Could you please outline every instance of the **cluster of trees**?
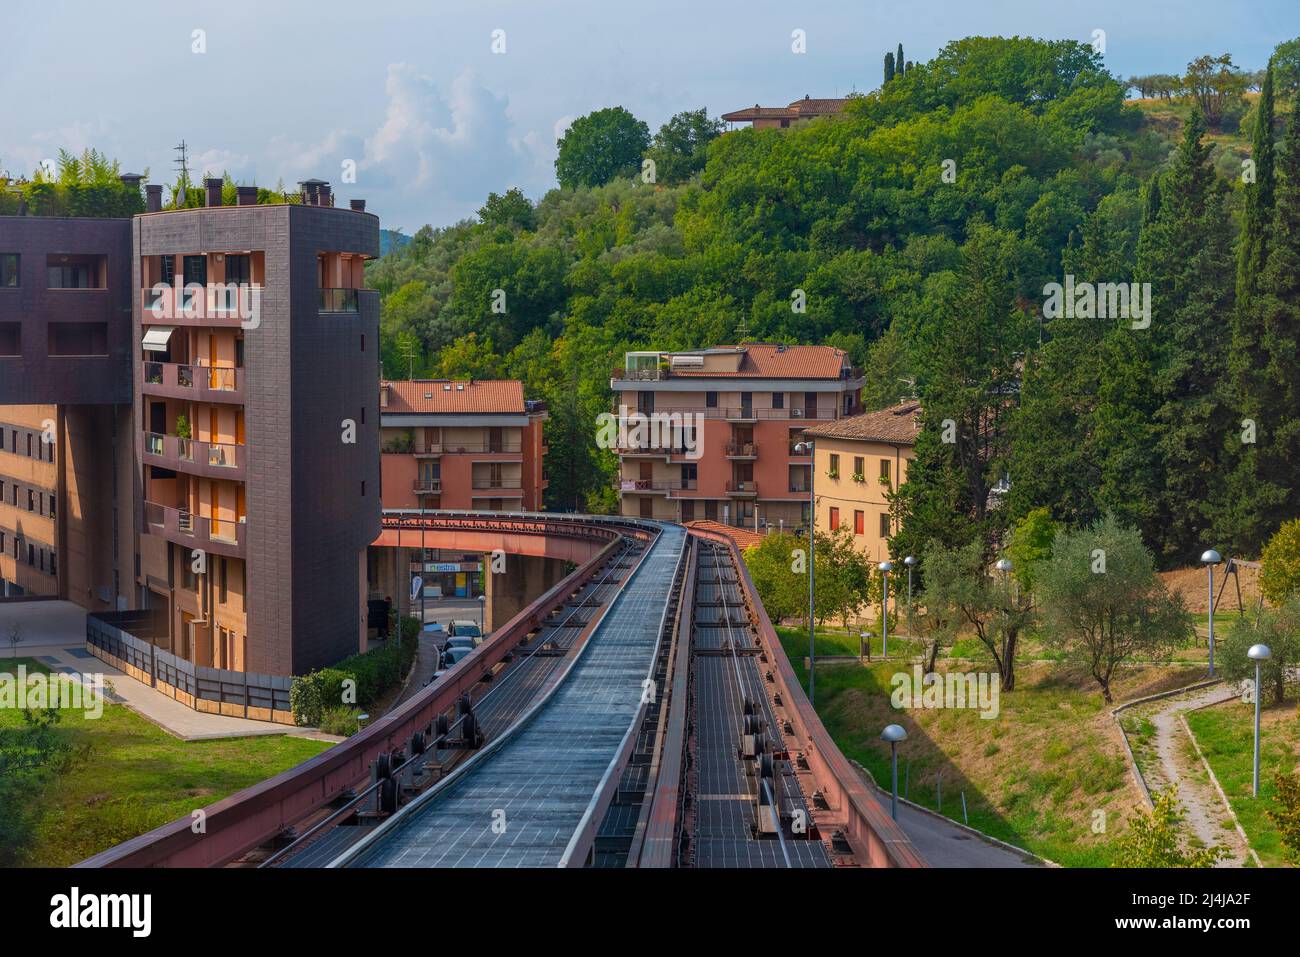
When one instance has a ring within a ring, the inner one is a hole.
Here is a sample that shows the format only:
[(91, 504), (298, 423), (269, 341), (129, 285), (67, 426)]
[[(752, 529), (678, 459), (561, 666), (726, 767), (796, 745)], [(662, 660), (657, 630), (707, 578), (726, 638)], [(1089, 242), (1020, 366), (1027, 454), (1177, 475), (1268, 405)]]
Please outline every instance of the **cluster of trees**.
[[(863, 608), (880, 601), (883, 586), (872, 565), (854, 545), (853, 537), (847, 526), (830, 533), (815, 532), (815, 557), (816, 589), (814, 615), (818, 626), (837, 619), (846, 629)], [(783, 532), (765, 535), (761, 542), (745, 550), (744, 559), (766, 611), (773, 621), (806, 618), (808, 608), (807, 537)]]
[(127, 187), (120, 179), (122, 171), (118, 162), (93, 149), (76, 154), (60, 149), (54, 169), (38, 168), (30, 179), (22, 177), (10, 181), (7, 174), (0, 175), (0, 215), (17, 215), (25, 208), (29, 215), (71, 217), (128, 217), (145, 210), (140, 189)]
[(884, 66), (883, 83), (887, 84), (897, 76), (903, 75), (915, 65), (904, 59), (903, 46), (899, 42), (896, 53), (888, 51), (884, 56)]

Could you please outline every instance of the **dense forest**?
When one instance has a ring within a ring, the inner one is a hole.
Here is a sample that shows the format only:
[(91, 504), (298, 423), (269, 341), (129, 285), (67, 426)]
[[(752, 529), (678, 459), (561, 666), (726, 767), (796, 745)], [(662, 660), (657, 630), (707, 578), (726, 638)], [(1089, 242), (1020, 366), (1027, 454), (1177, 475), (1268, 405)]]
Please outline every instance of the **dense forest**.
[[(698, 347), (747, 339), (838, 344), (868, 369), (867, 404), (876, 408), (911, 393), (924, 400), (925, 422), (912, 479), (897, 506), (908, 518), (895, 546), (902, 551), (933, 539), (954, 547), (979, 538), (992, 545), (1036, 507), (1069, 524), (1090, 523), (1108, 511), (1138, 528), (1163, 564), (1187, 562), (1209, 545), (1249, 555), (1300, 505), (1285, 471), (1300, 440), (1300, 395), (1294, 385), (1300, 228), (1300, 145), (1289, 117), (1297, 44), (1278, 47), (1286, 83), (1239, 71), (1227, 57), (1192, 61), (1173, 120), (1126, 99), (1131, 83), (1110, 75), (1090, 46), (1071, 41), (971, 37), (948, 44), (933, 60), (890, 71), (880, 91), (854, 97), (843, 114), (782, 129), (720, 133), (702, 109), (677, 115), (656, 134), (620, 107), (577, 120), (560, 144), (556, 188), (534, 205), (516, 190), (489, 196), (476, 220), (422, 231), (371, 267), (369, 282), (383, 293), (384, 364), (387, 375), (516, 376), (550, 405), (550, 507), (600, 509), (612, 504), (613, 459), (590, 440), (596, 415), (609, 407), (608, 375), (623, 350)], [(1045, 310), (1047, 288), (1133, 283), (1135, 316), (1144, 284), (1151, 284), (1146, 326), (1098, 305)]]

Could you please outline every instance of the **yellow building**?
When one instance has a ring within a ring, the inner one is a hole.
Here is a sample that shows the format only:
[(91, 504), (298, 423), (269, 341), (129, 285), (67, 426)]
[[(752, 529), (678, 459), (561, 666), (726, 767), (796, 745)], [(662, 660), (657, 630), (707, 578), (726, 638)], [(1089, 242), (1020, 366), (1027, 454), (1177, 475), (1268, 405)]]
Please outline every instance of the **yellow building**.
[(813, 439), (817, 529), (825, 533), (846, 526), (852, 530), (855, 543), (870, 561), (879, 562), (889, 557), (888, 540), (898, 530), (892, 527), (887, 495), (906, 481), (908, 464), (913, 457), (915, 440), (919, 429), (920, 403), (911, 400), (884, 410), (843, 418), (805, 430), (804, 435)]

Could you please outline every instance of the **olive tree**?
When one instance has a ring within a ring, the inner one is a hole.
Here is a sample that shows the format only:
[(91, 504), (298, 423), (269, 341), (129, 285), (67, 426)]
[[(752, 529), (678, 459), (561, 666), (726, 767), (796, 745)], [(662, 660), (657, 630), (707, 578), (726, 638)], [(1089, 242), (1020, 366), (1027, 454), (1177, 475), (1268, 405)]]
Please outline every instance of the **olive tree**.
[(1112, 703), (1111, 683), (1118, 665), (1133, 658), (1167, 659), (1174, 649), (1194, 637), (1193, 621), (1180, 595), (1167, 591), (1157, 576), (1154, 561), (1136, 529), (1119, 523), (1110, 513), (1085, 529), (1059, 531), (1054, 540), (1051, 558), (1037, 570), (1038, 599), (1043, 615), (1046, 642), (1082, 661), (1100, 686), (1105, 703)]

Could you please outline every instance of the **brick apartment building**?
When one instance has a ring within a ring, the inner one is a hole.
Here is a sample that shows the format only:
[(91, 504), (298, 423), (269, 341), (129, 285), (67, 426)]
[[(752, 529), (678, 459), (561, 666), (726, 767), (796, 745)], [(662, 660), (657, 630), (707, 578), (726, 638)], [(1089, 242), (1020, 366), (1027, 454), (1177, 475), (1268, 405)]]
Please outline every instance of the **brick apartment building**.
[(7, 507), (0, 509), (0, 528), (21, 534), (25, 570), (0, 563), (0, 577), (29, 593), (61, 596), (107, 615), (90, 623), (90, 649), (197, 708), (229, 711), (220, 682), (230, 671), (275, 678), (274, 702), (230, 712), (280, 718), (287, 710), (287, 678), (354, 653), (365, 642), (366, 548), (379, 532), (380, 494), (377, 404), (378, 294), (364, 290), (363, 262), (379, 254), (379, 222), (356, 200), (351, 209), (335, 208), (327, 183), (304, 182), (300, 204), (257, 205), (254, 188), (240, 187), (237, 205), (221, 205), (221, 180), (208, 180), (204, 208), (163, 211), (159, 186), (148, 186), (145, 212), (129, 220), (0, 216), (0, 421), (5, 437), (0, 467)]
[(386, 508), (468, 509), (500, 511), (537, 511), (543, 508), (543, 493), (547, 485), (543, 461), (545, 451), (543, 425), (547, 418), (545, 403), (525, 399), (522, 383), (516, 380), (462, 381), (432, 379), (380, 382), (381, 445), (383, 453), (383, 503)]
[(625, 408), (630, 416), (672, 418), (685, 423), (682, 441), (650, 441), (629, 431), (618, 447), (621, 513), (676, 521), (709, 520), (746, 528), (801, 527), (808, 521), (809, 456), (794, 450), (806, 426), (857, 414), (863, 378), (843, 351), (825, 346), (791, 346), (757, 343), (686, 352), (627, 352), (623, 369), (614, 372), (615, 412)]

